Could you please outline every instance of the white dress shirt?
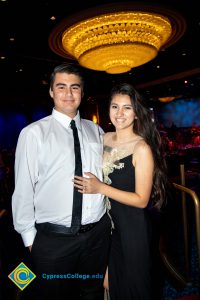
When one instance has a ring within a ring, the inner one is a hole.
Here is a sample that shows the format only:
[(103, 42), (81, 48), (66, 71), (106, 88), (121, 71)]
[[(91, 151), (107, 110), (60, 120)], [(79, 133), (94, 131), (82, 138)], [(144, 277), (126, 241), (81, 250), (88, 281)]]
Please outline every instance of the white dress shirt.
[[(22, 235), (23, 243), (27, 246), (32, 245), (36, 232), (35, 223), (49, 222), (70, 227), (71, 223), (73, 198), (73, 183), (75, 164), (73, 133), (70, 127), (71, 118), (53, 109), (52, 115), (46, 117), (29, 125), (22, 130), (19, 136), (16, 150), (15, 165), (15, 189), (12, 198), (12, 203), (13, 219), (15, 230)], [(75, 120), (80, 140), (83, 172), (91, 172), (102, 181), (102, 168), (103, 146), (102, 138), (103, 130), (96, 124), (88, 120), (80, 119), (79, 112), (73, 120)], [(82, 220), (82, 224), (97, 222), (105, 212), (103, 196), (99, 194), (83, 194)]]

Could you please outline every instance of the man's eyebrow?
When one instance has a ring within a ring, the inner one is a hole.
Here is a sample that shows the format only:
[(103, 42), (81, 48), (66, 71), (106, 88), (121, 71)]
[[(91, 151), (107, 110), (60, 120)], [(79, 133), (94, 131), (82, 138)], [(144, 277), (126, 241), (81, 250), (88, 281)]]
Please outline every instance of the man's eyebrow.
[(66, 84), (62, 83), (56, 83), (56, 86), (66, 86)]
[(77, 83), (75, 83), (70, 86), (74, 86), (81, 87), (81, 85)]
[[(76, 86), (74, 87), (80, 87), (82, 86), (78, 83), (74, 83), (74, 84), (69, 85), (72, 87)], [(57, 83), (56, 86), (68, 86), (64, 83)]]

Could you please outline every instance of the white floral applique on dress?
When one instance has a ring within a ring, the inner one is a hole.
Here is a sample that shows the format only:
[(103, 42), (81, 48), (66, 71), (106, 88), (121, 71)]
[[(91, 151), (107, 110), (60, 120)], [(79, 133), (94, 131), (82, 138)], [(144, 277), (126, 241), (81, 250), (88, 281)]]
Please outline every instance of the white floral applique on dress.
[(117, 148), (113, 148), (106, 146), (104, 148), (103, 171), (104, 175), (104, 182), (108, 184), (111, 184), (111, 181), (108, 175), (114, 171), (114, 169), (120, 169), (124, 167), (124, 163), (121, 163), (120, 160), (124, 156), (125, 152), (124, 150), (118, 150)]
[[(120, 162), (120, 158), (121, 159), (125, 156), (126, 152), (125, 154), (126, 151), (123, 149), (112, 148), (108, 146), (105, 146), (104, 149), (103, 169), (104, 178), (104, 182), (109, 185), (112, 183), (110, 177), (109, 179), (109, 174), (111, 174), (114, 170), (115, 169), (121, 169), (124, 167), (124, 163)], [(114, 224), (111, 217), (109, 212), (111, 208), (111, 204), (108, 197), (107, 196), (103, 199), (105, 199), (105, 203), (107, 211), (108, 214), (111, 220), (112, 226), (112, 228), (114, 228)]]

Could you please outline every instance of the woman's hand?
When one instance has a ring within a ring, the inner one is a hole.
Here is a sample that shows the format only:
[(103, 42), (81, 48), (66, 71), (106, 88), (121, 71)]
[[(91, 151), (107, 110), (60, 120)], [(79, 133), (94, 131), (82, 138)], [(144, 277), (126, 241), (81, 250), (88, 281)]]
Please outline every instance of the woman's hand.
[(108, 267), (107, 267), (104, 279), (103, 286), (106, 290), (109, 290), (108, 275)]
[(75, 176), (73, 180), (74, 184), (75, 187), (79, 189), (77, 190), (81, 193), (86, 194), (94, 194), (101, 193), (101, 188), (104, 183), (99, 180), (96, 176), (89, 172), (84, 173), (84, 175), (88, 177), (85, 177)]

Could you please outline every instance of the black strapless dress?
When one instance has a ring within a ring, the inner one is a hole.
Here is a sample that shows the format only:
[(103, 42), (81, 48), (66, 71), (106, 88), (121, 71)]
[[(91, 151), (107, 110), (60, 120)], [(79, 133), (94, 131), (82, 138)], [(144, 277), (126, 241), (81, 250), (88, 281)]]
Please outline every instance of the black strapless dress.
[[(152, 294), (152, 264), (153, 266), (151, 249), (152, 239), (152, 227), (151, 220), (148, 209), (142, 209), (122, 204), (109, 198), (111, 206), (110, 214), (114, 223), (114, 228), (112, 233), (109, 266), (109, 292), (111, 300), (148, 300), (153, 299)], [(111, 186), (112, 186), (121, 190), (133, 192), (135, 191), (135, 169), (132, 163), (132, 154), (118, 161), (124, 165), (121, 169), (114, 168), (113, 172), (108, 175), (111, 180)]]

